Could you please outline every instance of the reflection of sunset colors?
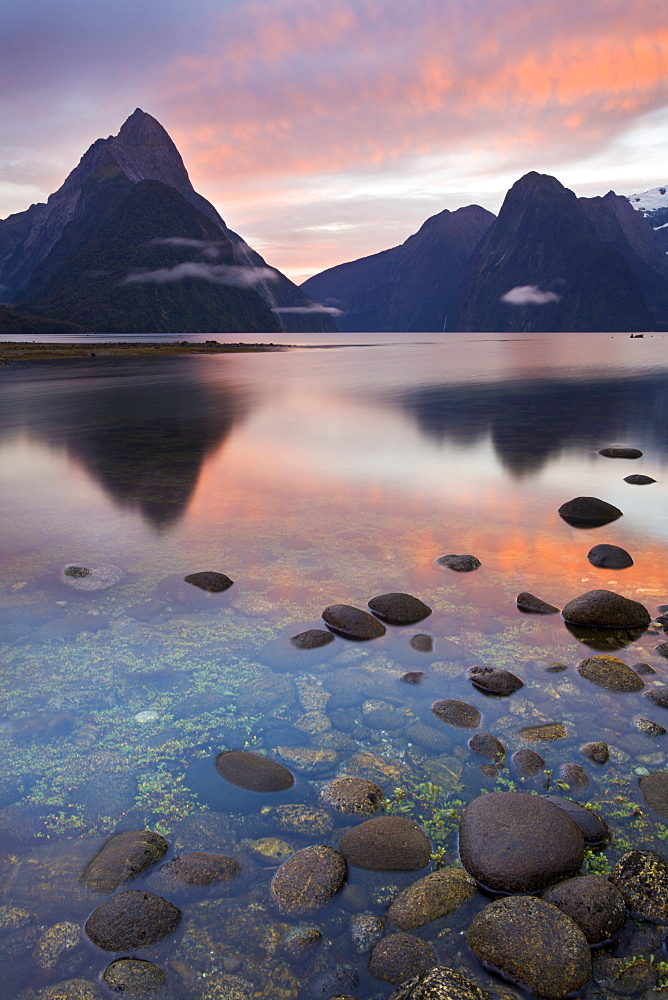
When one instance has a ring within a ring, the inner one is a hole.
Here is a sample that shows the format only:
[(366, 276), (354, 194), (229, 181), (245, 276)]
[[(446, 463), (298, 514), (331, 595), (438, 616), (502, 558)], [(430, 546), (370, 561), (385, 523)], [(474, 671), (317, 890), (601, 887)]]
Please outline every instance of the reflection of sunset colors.
[(556, 174), (580, 194), (629, 193), (667, 182), (657, 171), (665, 163), (668, 31), (663, 4), (645, 0), (630, 5), (622, 0), (546, 0), (539, 4), (489, 0), (464, 5), (458, 0), (430, 0), (410, 7), (398, 0), (257, 0), (183, 5), (141, 0), (134, 4), (131, 30), (124, 6), (102, 2), (85, 7), (68, 0), (55, 12), (44, 0), (27, 6), (11, 0), (4, 10), (3, 98), (6, 102), (5, 157), (0, 162), (0, 216), (20, 210), (54, 190), (94, 138), (114, 132), (137, 105), (160, 119), (180, 147), (195, 186), (218, 207), (225, 218), (276, 265), (299, 276), (402, 241), (432, 213), (476, 201), (496, 211), (506, 188), (529, 169)]

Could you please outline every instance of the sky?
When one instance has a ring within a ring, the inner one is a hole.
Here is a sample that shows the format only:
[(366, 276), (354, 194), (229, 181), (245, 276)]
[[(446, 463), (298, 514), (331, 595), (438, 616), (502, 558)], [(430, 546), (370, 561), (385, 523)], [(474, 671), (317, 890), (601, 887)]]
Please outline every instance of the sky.
[(668, 183), (668, 4), (660, 0), (411, 0), (172, 0), (3, 0), (0, 34), (0, 219), (47, 199), (95, 139), (115, 134), (137, 106), (157, 118), (177, 143), (195, 188), (215, 205), (224, 220), (272, 264), (299, 282), (327, 267), (400, 244), (433, 213), (476, 203), (497, 213), (509, 186), (530, 169), (554, 175), (579, 195), (630, 194)]

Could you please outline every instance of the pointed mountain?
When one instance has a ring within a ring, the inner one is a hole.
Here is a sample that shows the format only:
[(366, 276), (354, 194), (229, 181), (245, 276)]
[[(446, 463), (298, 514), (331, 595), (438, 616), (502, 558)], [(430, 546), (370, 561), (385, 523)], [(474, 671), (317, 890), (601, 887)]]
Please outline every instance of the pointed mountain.
[(552, 177), (532, 172), (517, 181), (507, 194), (498, 217), (482, 239), (471, 258), (462, 285), (461, 329), (467, 331), (520, 332), (600, 331), (642, 331), (656, 328), (656, 319), (648, 304), (640, 282), (617, 247), (601, 240), (576, 196)]
[(428, 219), (419, 230), (401, 245), (361, 259), (333, 267), (307, 280), (301, 288), (319, 302), (339, 308), (344, 312), (337, 320), (338, 329), (349, 331), (441, 331), (445, 328), (455, 329), (457, 324), (456, 305), (457, 291), (463, 270), (475, 247), (494, 220), (494, 216), (483, 208), (473, 205), (452, 212), (446, 210)]
[[(317, 311), (317, 305), (278, 270), (268, 267), (262, 257), (250, 248), (239, 235), (228, 228), (214, 207), (193, 189), (181, 156), (165, 129), (151, 116), (137, 108), (115, 136), (96, 140), (59, 189), (44, 203), (0, 221), (0, 302), (34, 302), (52, 297), (49, 288), (59, 269), (74, 252), (84, 251), (87, 239), (95, 241), (98, 223), (106, 226), (111, 208), (120, 209), (115, 196), (110, 206), (100, 192), (111, 182), (118, 193), (124, 181), (129, 187), (155, 181), (170, 189), (195, 212), (186, 230), (197, 230), (202, 224), (195, 218), (204, 217), (210, 225), (206, 239), (225, 244), (229, 265), (247, 269), (250, 289), (265, 301), (269, 311), (277, 307), (297, 310), (272, 314), (277, 321), (265, 326), (267, 330), (304, 328), (329, 330), (336, 329), (329, 315)], [(179, 255), (172, 254), (172, 266), (205, 263), (195, 247), (181, 243)], [(209, 303), (196, 326), (213, 332), (227, 329), (225, 316), (208, 327), (213, 306)], [(193, 279), (190, 288), (210, 300), (211, 284), (223, 284), (217, 280)], [(149, 270), (156, 255), (149, 249), (144, 263), (137, 247), (133, 265)], [(169, 328), (187, 331), (176, 314), (170, 320), (168, 303), (164, 321)], [(163, 237), (187, 239), (184, 228), (187, 212), (184, 206), (181, 229)], [(79, 293), (85, 300), (95, 298), (82, 275)], [(132, 318), (118, 314), (119, 332), (127, 330)], [(162, 234), (156, 231), (152, 237), (146, 230), (147, 244)], [(228, 329), (240, 330), (245, 328), (236, 323)], [(159, 287), (164, 293), (167, 282)], [(255, 323), (250, 329), (261, 329)]]

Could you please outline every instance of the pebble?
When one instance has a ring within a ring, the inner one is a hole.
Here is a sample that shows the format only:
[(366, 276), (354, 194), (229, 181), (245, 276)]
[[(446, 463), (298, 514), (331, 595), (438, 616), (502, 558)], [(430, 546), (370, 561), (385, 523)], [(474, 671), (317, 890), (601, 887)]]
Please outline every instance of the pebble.
[(414, 650), (425, 653), (429, 653), (433, 652), (434, 646), (434, 641), (432, 636), (425, 634), (415, 634), (410, 641), (410, 645)]
[(334, 636), (331, 632), (320, 629), (310, 629), (290, 637), (290, 643), (299, 650), (310, 650), (323, 647), (334, 641)]
[(460, 868), (444, 868), (428, 875), (404, 889), (388, 908), (387, 917), (390, 923), (404, 931), (413, 930), (452, 912), (477, 893), (477, 886), (473, 878)]
[(590, 549), (586, 557), (592, 565), (602, 568), (615, 569), (621, 569), (630, 567), (634, 565), (634, 561), (630, 554), (624, 549), (618, 546), (607, 544), (599, 544)]
[(209, 593), (219, 593), (223, 592), (233, 585), (233, 581), (224, 574), (214, 571), (203, 571), (188, 575), (184, 579), (185, 582)]
[(609, 749), (607, 744), (601, 740), (580, 745), (580, 750), (588, 759), (595, 763), (602, 765), (606, 764), (609, 759)]
[(516, 603), (519, 609), (527, 613), (543, 614), (548, 615), (560, 612), (558, 608), (527, 592), (522, 592), (517, 596)]
[(585, 658), (579, 662), (576, 669), (579, 674), (587, 680), (607, 690), (617, 692), (635, 692), (641, 690), (644, 686), (644, 682), (641, 677), (619, 658), (609, 655), (602, 654)]
[(474, 686), (487, 694), (502, 697), (508, 696), (524, 686), (523, 681), (511, 672), (503, 669), (481, 666), (470, 666), (467, 671), (467, 676)]
[(442, 699), (432, 703), (431, 712), (444, 722), (458, 728), (472, 729), (480, 726), (481, 714), (477, 708), (461, 701), (450, 699)]
[(433, 611), (425, 603), (411, 595), (403, 593), (389, 593), (372, 598), (367, 604), (376, 616), (393, 625), (400, 626), (415, 624), (430, 615)]
[(347, 866), (344, 857), (331, 846), (310, 846), (299, 851), (282, 864), (271, 881), (270, 893), (272, 901), (282, 915), (297, 916), (309, 915), (326, 905), (343, 886), (347, 876)]
[(262, 756), (244, 751), (227, 751), (218, 755), (216, 759), (216, 767), (220, 775), (233, 785), (248, 790), (263, 793), (282, 791), (292, 787), (295, 780), (293, 774), (285, 767), (277, 762)]
[(584, 528), (606, 524), (617, 519), (622, 516), (622, 511), (613, 505), (594, 497), (581, 496), (564, 503), (558, 509), (559, 516), (573, 527)]
[(477, 569), (482, 565), (480, 560), (475, 556), (468, 554), (448, 554), (440, 557), (436, 560), (438, 564), (448, 568), (457, 572), (470, 572)]
[(320, 789), (319, 798), (322, 804), (338, 812), (350, 815), (372, 815), (377, 812), (384, 798), (381, 788), (373, 782), (361, 778), (350, 776), (342, 776), (328, 783)]
[(361, 640), (368, 640), (380, 637), (385, 634), (386, 629), (374, 616), (362, 610), (352, 606), (339, 604), (329, 606), (323, 611), (322, 616), (325, 622), (335, 631), (350, 639)]
[(539, 753), (527, 748), (521, 748), (512, 755), (512, 762), (522, 776), (529, 777), (533, 777), (542, 771), (545, 767), (545, 760)]
[(500, 740), (491, 734), (483, 733), (477, 733), (469, 740), (468, 745), (473, 752), (493, 759), (502, 759), (505, 755), (505, 749)]

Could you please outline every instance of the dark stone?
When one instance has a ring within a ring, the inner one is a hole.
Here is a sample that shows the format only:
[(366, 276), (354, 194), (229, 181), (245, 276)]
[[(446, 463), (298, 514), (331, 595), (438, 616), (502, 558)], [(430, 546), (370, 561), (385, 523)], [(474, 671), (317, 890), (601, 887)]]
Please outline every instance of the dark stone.
[(178, 908), (163, 898), (141, 890), (127, 890), (108, 898), (95, 909), (86, 922), (84, 930), (92, 942), (105, 950), (118, 952), (151, 945), (174, 931), (182, 917)]
[(527, 592), (523, 592), (518, 595), (516, 601), (517, 605), (520, 610), (526, 613), (544, 614), (548, 615), (560, 612), (558, 608), (542, 600)]
[(425, 676), (423, 671), (411, 671), (401, 675), (399, 680), (405, 683), (414, 684), (419, 684)]
[(459, 827), (459, 852), (464, 867), (484, 888), (499, 892), (534, 892), (578, 873), (584, 857), (584, 839), (578, 825), (563, 811), (544, 798), (520, 792), (494, 792), (480, 796), (467, 805), (462, 814)]
[(386, 629), (375, 617), (364, 611), (352, 606), (339, 604), (327, 607), (322, 614), (324, 621), (335, 631), (350, 639), (363, 640), (368, 640), (385, 635)]
[(581, 660), (577, 666), (578, 673), (587, 680), (607, 690), (617, 692), (633, 692), (641, 690), (644, 686), (642, 678), (619, 658), (609, 655), (597, 655)]
[(606, 843), (610, 838), (610, 832), (606, 821), (597, 813), (568, 798), (557, 795), (547, 795), (545, 799), (561, 809), (575, 822), (581, 831), (587, 846), (594, 846)]
[(407, 728), (406, 733), (407, 738), (412, 742), (436, 754), (442, 753), (448, 746), (448, 735), (440, 726), (438, 729), (420, 722), (416, 722)]
[(475, 570), (481, 566), (481, 562), (475, 556), (468, 554), (447, 554), (437, 559), (438, 564), (448, 568), (457, 572), (469, 572)]
[(475, 687), (487, 694), (497, 696), (508, 696), (524, 686), (523, 681), (511, 672), (503, 669), (476, 665), (468, 668), (467, 675)]
[(558, 509), (559, 516), (573, 527), (586, 528), (607, 524), (623, 516), (623, 512), (613, 505), (594, 497), (578, 497), (561, 505)]
[(289, 929), (279, 943), (279, 950), (289, 958), (301, 960), (322, 940), (322, 933), (317, 927), (307, 927), (300, 926)]
[(418, 599), (408, 594), (402, 593), (388, 593), (371, 599), (368, 604), (374, 614), (390, 624), (399, 626), (415, 624), (432, 614), (432, 609)]
[(340, 840), (339, 850), (349, 863), (368, 870), (381, 871), (409, 871), (423, 869), (430, 861), (430, 843), (423, 831), (414, 820), (401, 816), (382, 816), (373, 818), (346, 832)]
[(655, 647), (655, 651), (659, 653), (662, 656), (668, 658), (668, 642), (664, 642)]
[(542, 896), (543, 900), (557, 907), (578, 924), (590, 945), (595, 946), (611, 939), (624, 927), (626, 916), (624, 901), (618, 889), (606, 879), (593, 875), (584, 875), (562, 882), (546, 891)]
[(649, 664), (641, 662), (632, 664), (632, 668), (637, 673), (641, 675), (651, 676), (656, 674), (656, 670)]
[(431, 636), (424, 634), (417, 634), (412, 637), (410, 641), (410, 645), (414, 650), (425, 653), (429, 653), (433, 652), (434, 646), (434, 642)]
[(477, 733), (470, 739), (468, 744), (470, 749), (477, 754), (494, 759), (502, 759), (505, 755), (505, 749), (500, 740), (491, 734), (483, 733)]
[(166, 981), (165, 971), (152, 962), (144, 960), (131, 958), (123, 958), (114, 961), (104, 971), (102, 978), (107, 987), (114, 992), (121, 993), (129, 997), (141, 998), (146, 994), (150, 994), (158, 992), (164, 988)]
[(639, 449), (620, 446), (611, 446), (599, 450), (599, 454), (605, 457), (620, 459), (638, 459), (644, 454)]
[(545, 767), (545, 760), (539, 753), (527, 748), (523, 748), (516, 751), (512, 756), (512, 762), (521, 775), (525, 777), (533, 777), (542, 771)]
[(549, 673), (555, 673), (562, 672), (568, 669), (567, 665), (559, 661), (548, 658), (533, 658), (525, 662), (525, 667), (532, 669), (540, 669)]
[(347, 865), (341, 853), (329, 846), (310, 846), (299, 851), (282, 864), (271, 881), (271, 899), (281, 914), (295, 916), (308, 915), (328, 904), (345, 883), (347, 875)]
[(369, 972), (376, 978), (399, 985), (417, 974), (438, 965), (438, 959), (432, 947), (425, 941), (415, 936), (399, 932), (383, 938), (372, 950), (369, 961)]
[(467, 942), (481, 961), (498, 969), (505, 975), (539, 996), (552, 998), (563, 997), (577, 990), (590, 979), (592, 972), (590, 948), (582, 931), (573, 920), (555, 906), (530, 896), (517, 896), (496, 900), (484, 908), (473, 920), (466, 934)]
[(117, 834), (111, 837), (86, 867), (81, 876), (82, 883), (94, 891), (111, 892), (121, 884), (145, 870), (151, 865), (161, 860), (168, 848), (166, 840), (158, 834), (147, 830), (134, 830)]
[(481, 715), (478, 709), (466, 703), (450, 699), (442, 699), (432, 703), (431, 712), (444, 722), (459, 728), (466, 728), (471, 729), (476, 728), (480, 725)]
[(311, 650), (325, 646), (334, 641), (334, 637), (330, 631), (319, 629), (310, 629), (295, 635), (290, 638), (290, 643), (297, 648), (301, 650)]
[(609, 876), (610, 882), (618, 888), (627, 907), (633, 916), (652, 923), (664, 924), (668, 923), (668, 866), (662, 857), (653, 851), (630, 851), (623, 855), (614, 866)]
[(644, 697), (653, 704), (662, 708), (668, 708), (668, 688), (654, 688), (654, 689), (644, 692)]
[(591, 627), (622, 628), (646, 628), (651, 620), (650, 614), (642, 604), (607, 590), (592, 590), (581, 595), (570, 601), (564, 608), (562, 613), (565, 620), (576, 625)]
[(529, 740), (536, 741), (544, 740), (551, 741), (555, 741), (566, 737), (566, 731), (565, 727), (562, 723), (554, 722), (550, 722), (527, 726), (520, 729), (520, 735)]
[(67, 577), (78, 579), (84, 578), (90, 575), (91, 571), (87, 568), (73, 565), (70, 565), (64, 569), (63, 573)]
[[(307, 995), (309, 1000), (331, 1000), (338, 996), (347, 998), (350, 992), (355, 989), (359, 982), (359, 977), (354, 971), (347, 969), (334, 969), (317, 976), (309, 985)], [(349, 1000), (356, 1000), (352, 996)]]
[(648, 806), (664, 818), (668, 818), (668, 771), (661, 770), (654, 773), (642, 776), (639, 780), (639, 787)]
[(351, 776), (343, 776), (333, 780), (321, 788), (319, 797), (322, 804), (339, 812), (349, 815), (372, 815), (377, 812), (384, 798), (381, 788), (376, 784), (365, 779)]
[(479, 988), (473, 981), (453, 970), (443, 966), (439, 966), (421, 973), (407, 981), (397, 990), (391, 994), (390, 1000), (491, 1000), (491, 994)]
[(200, 589), (210, 593), (220, 593), (226, 590), (233, 585), (233, 581), (224, 574), (214, 571), (203, 571), (188, 575), (184, 578), (184, 582), (188, 583)]
[(265, 793), (281, 791), (291, 788), (294, 784), (295, 779), (291, 772), (279, 763), (259, 755), (243, 751), (227, 751), (218, 755), (216, 762), (216, 767), (221, 776), (237, 787), (252, 791)]
[(635, 474), (624, 477), (624, 481), (630, 484), (637, 485), (646, 485), (651, 484), (656, 482), (656, 480), (648, 476), (639, 474)]
[(390, 923), (404, 931), (413, 930), (452, 912), (477, 892), (476, 883), (467, 873), (457, 868), (448, 868), (433, 872), (404, 889), (389, 907), (387, 917)]
[(580, 745), (580, 750), (587, 758), (595, 763), (602, 765), (606, 764), (609, 759), (609, 749), (607, 744), (601, 740)]
[(227, 881), (235, 876), (239, 870), (239, 864), (237, 860), (222, 854), (200, 852), (178, 855), (160, 868), (161, 874), (189, 886), (207, 886)]
[(589, 552), (587, 557), (591, 564), (597, 567), (612, 569), (620, 569), (627, 568), (634, 565), (634, 561), (630, 554), (624, 549), (618, 546), (607, 544), (600, 544), (593, 547)]
[(666, 734), (667, 730), (662, 726), (650, 720), (645, 719), (641, 717), (634, 717), (632, 721), (636, 728), (645, 735), (652, 737), (658, 737)]
[(588, 778), (583, 768), (579, 764), (571, 762), (567, 762), (561, 765), (559, 773), (560, 779), (568, 784), (572, 788), (582, 789), (588, 785)]

